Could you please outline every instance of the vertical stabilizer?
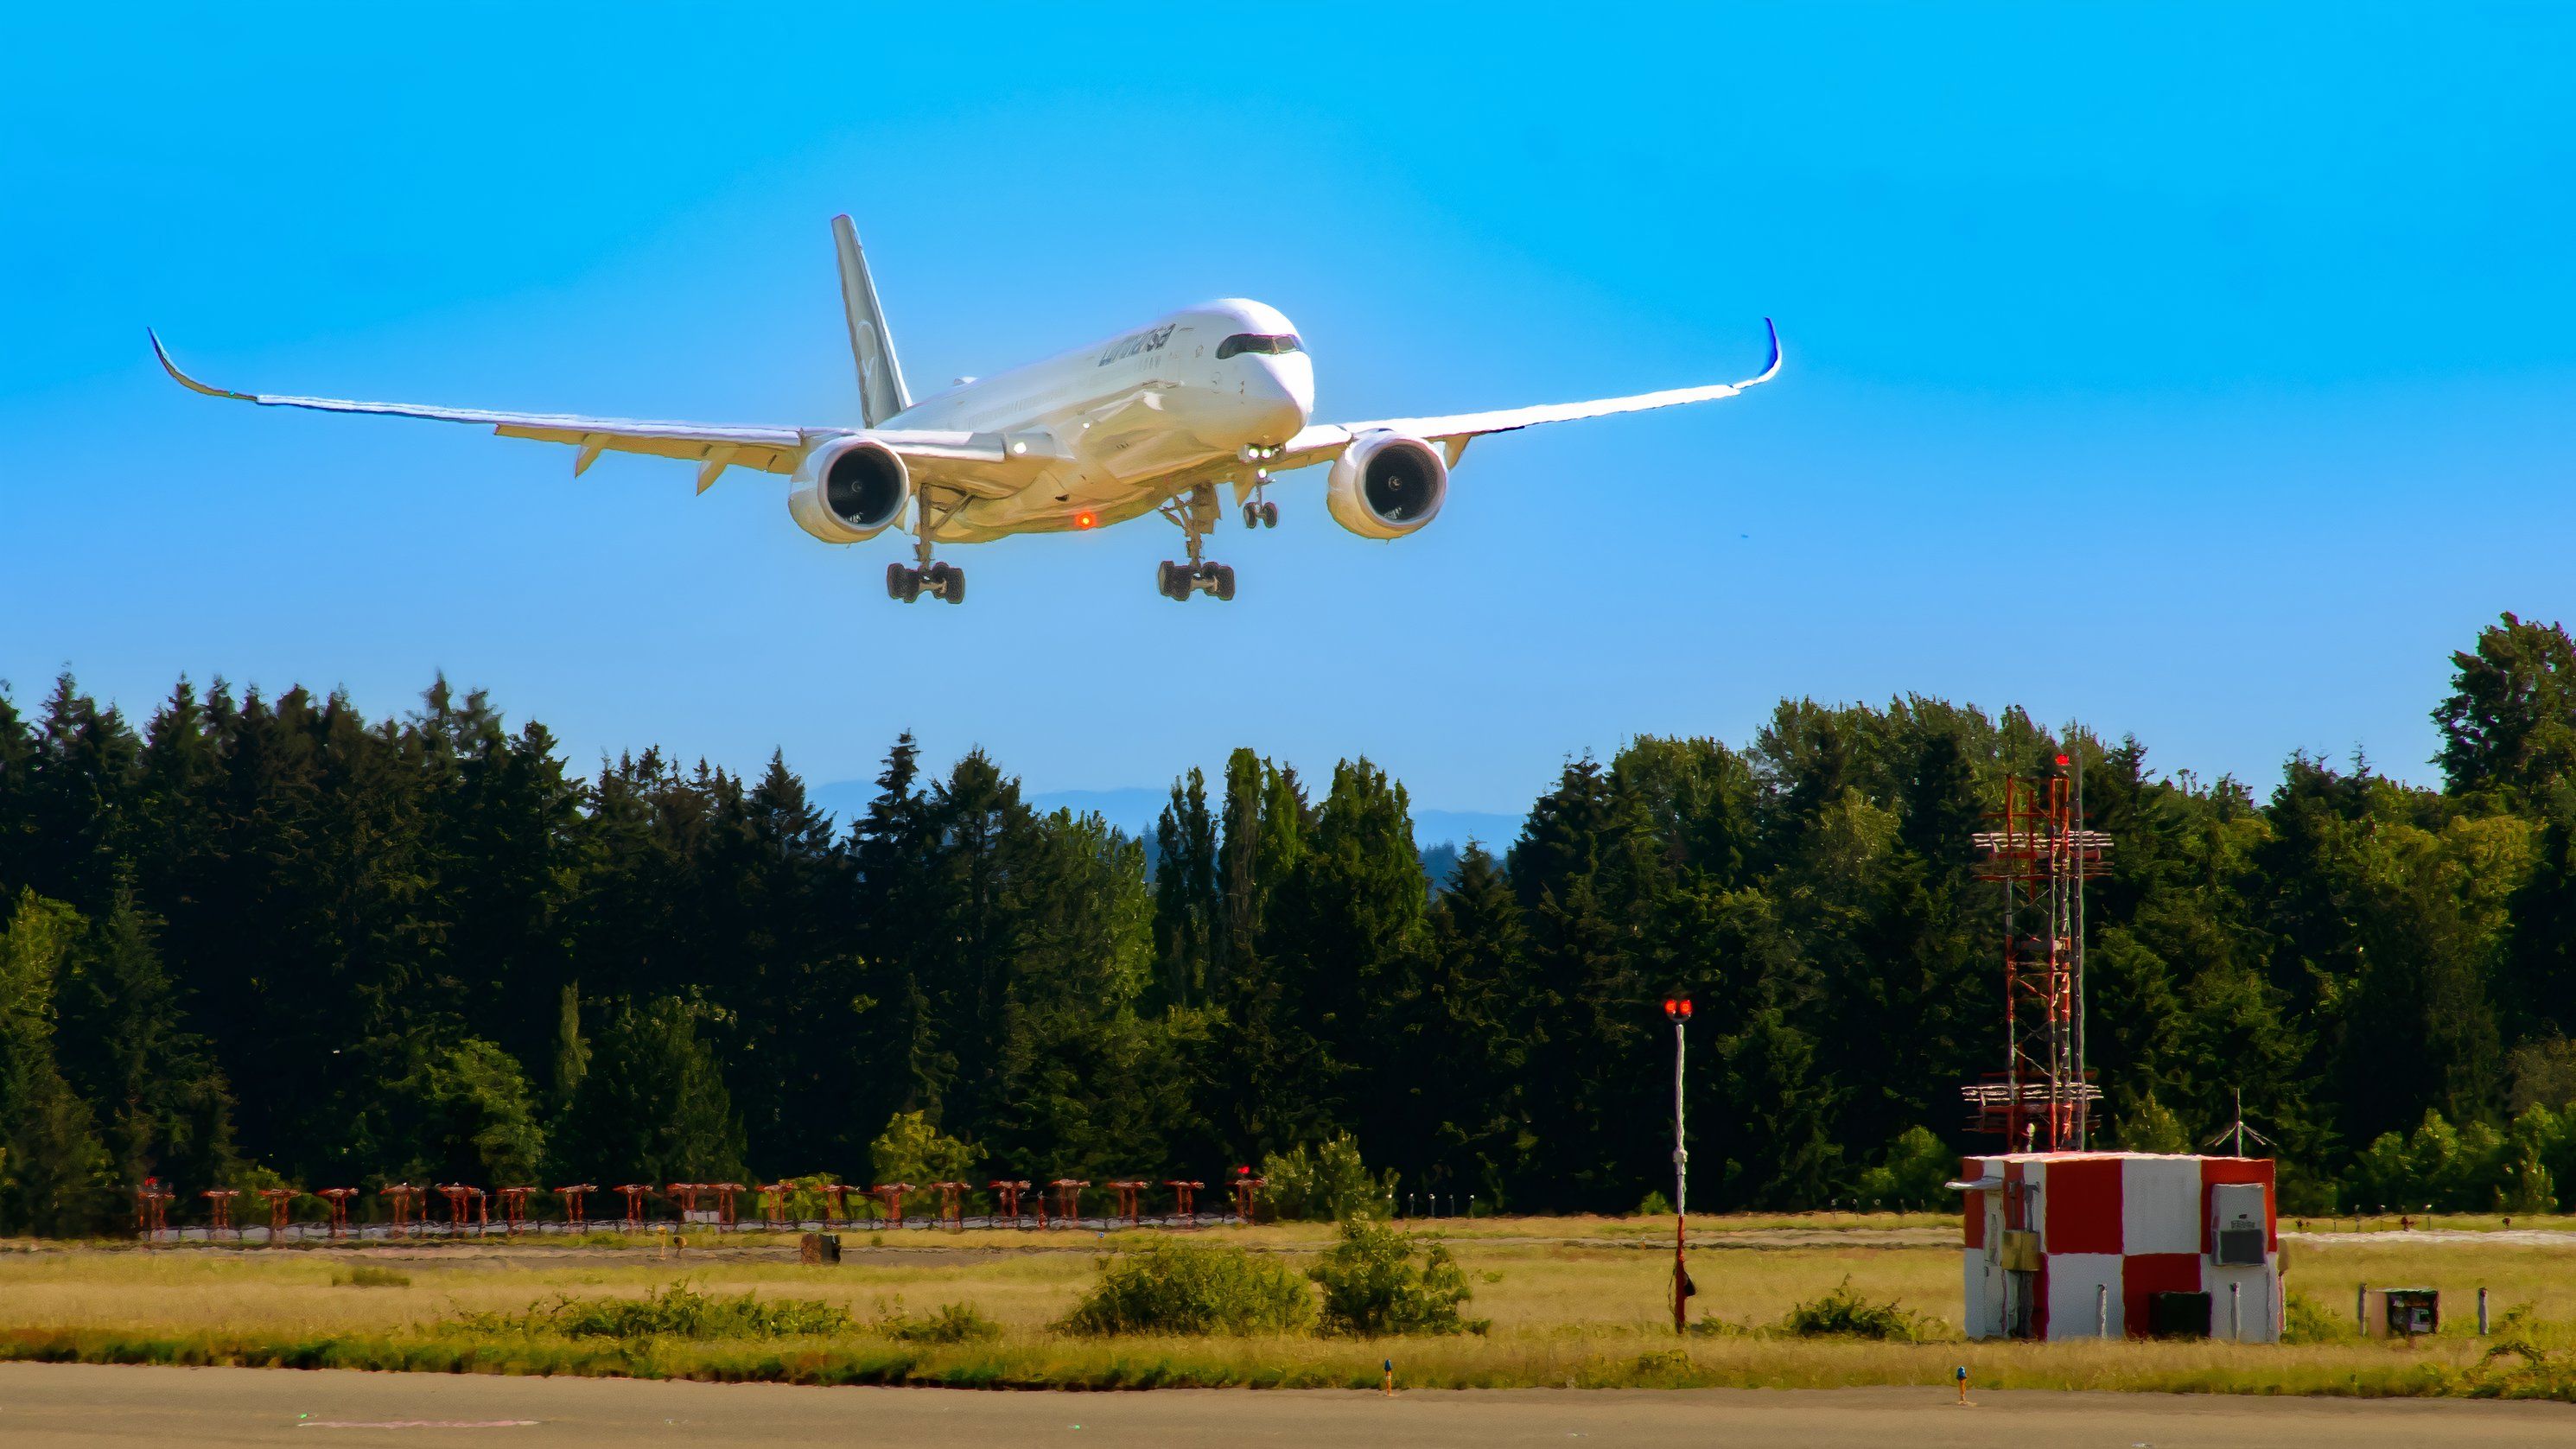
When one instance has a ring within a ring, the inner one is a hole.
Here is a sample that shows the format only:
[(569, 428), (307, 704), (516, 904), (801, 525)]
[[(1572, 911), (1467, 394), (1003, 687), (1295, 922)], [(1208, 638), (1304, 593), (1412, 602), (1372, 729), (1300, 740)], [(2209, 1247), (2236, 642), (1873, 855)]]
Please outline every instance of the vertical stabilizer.
[(850, 216), (843, 215), (833, 218), (841, 285), (860, 389), (863, 424), (874, 428), (911, 405), (887, 325)]

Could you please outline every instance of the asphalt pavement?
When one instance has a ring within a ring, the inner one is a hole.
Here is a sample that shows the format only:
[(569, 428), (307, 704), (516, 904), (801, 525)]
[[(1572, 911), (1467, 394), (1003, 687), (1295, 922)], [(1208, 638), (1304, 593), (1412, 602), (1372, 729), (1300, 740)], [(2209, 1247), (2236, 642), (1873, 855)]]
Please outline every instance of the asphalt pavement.
[(1320, 1444), (1468, 1449), (1752, 1445), (1767, 1449), (2033, 1449), (2246, 1449), (2250, 1446), (2435, 1449), (2576, 1443), (2576, 1407), (2553, 1404), (1980, 1391), (1961, 1409), (1946, 1390), (1524, 1390), (1399, 1392), (1204, 1390), (1086, 1393), (811, 1387), (459, 1375), (0, 1364), (0, 1444), (12, 1449), (282, 1445), (335, 1449), (600, 1445), (759, 1449), (812, 1445), (882, 1445), (918, 1449), (1171, 1449)]

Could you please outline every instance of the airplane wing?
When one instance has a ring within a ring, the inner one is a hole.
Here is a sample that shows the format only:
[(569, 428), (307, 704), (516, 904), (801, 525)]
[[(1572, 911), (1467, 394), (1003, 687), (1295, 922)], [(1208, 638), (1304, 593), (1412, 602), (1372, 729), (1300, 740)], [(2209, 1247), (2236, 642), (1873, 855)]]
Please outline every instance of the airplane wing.
[(1286, 443), (1277, 457), (1262, 464), (1275, 473), (1331, 460), (1353, 439), (1371, 431), (1391, 431), (1444, 444), (1448, 460), (1454, 466), (1469, 440), (1480, 436), (1544, 424), (1651, 410), (1734, 397), (1743, 390), (1772, 380), (1780, 372), (1782, 357), (1776, 326), (1765, 318), (1770, 341), (1769, 361), (1761, 373), (1737, 382), (1682, 388), (1578, 403), (1545, 405), (1443, 416), (1392, 419), (1358, 423), (1309, 425)]
[(924, 481), (981, 496), (1005, 496), (1016, 487), (991, 476), (1015, 461), (999, 435), (937, 430), (764, 427), (510, 412), (240, 392), (212, 387), (178, 369), (156, 335), (148, 333), (160, 363), (179, 384), (204, 395), (273, 406), (406, 417), (491, 426), (496, 435), (565, 444), (578, 448), (573, 471), (578, 477), (604, 450), (667, 457), (699, 463), (698, 490), (703, 493), (728, 466), (791, 475), (814, 444), (863, 432), (888, 444), (911, 463), (926, 464)]

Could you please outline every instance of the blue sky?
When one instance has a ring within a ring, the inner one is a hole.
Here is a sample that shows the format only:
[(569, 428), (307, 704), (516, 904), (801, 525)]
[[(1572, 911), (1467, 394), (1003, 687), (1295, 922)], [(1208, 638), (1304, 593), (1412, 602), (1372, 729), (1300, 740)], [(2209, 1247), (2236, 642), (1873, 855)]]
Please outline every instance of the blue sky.
[[(2576, 12), (2563, 7), (1717, 7), (1580, 13), (1563, 8), (1225, 7), (1226, 18), (937, 7), (690, 12), (652, 7), (120, 11), (106, 30), (56, 10), (16, 18), (0, 63), (0, 397), (0, 671), (25, 701), (62, 668), (140, 712), (178, 676), (346, 687), (371, 712), (401, 711), (436, 669), (554, 727), (579, 765), (648, 742), (745, 768), (779, 747), (815, 781), (863, 777), (907, 726), (942, 760), (978, 743), (1041, 790), (1153, 785), (1246, 743), (1316, 771), (1364, 751), (1442, 809), (1517, 811), (1571, 754), (1653, 731), (1748, 739), (1782, 695), (1870, 701), (1921, 691), (2139, 734), (2157, 766), (2271, 782), (2288, 751), (2352, 752), (2422, 780), (2448, 654), (2498, 611), (2575, 615)], [(1281, 529), (1212, 541), (1243, 580), (1234, 604), (1157, 598), (1151, 572), (1179, 541), (1163, 523), (955, 550), (973, 580), (964, 608), (889, 603), (880, 579), (901, 540), (833, 550), (792, 528), (776, 480), (738, 472), (698, 499), (686, 465), (614, 457), (573, 481), (567, 451), (439, 425), (237, 408), (179, 392), (144, 350), (148, 322), (201, 374), (246, 389), (743, 422), (855, 421), (825, 221), (855, 214), (915, 385), (997, 370), (1210, 295), (1259, 296), (1295, 318), (1316, 357), (1325, 420), (1575, 399), (1743, 376), (1776, 315), (1790, 356), (1779, 383), (1730, 403), (1488, 439), (1469, 453), (1438, 524), (1394, 545), (1359, 541), (1324, 517), (1317, 471), (1285, 480)]]

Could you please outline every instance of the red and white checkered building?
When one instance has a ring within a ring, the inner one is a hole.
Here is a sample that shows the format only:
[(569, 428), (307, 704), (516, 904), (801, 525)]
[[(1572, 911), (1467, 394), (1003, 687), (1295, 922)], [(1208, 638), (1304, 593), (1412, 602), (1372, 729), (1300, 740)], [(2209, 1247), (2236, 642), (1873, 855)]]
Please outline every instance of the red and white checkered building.
[[(1957, 1188), (1963, 1191), (1965, 1326), (1970, 1338), (2149, 1337), (2156, 1293), (2206, 1294), (2210, 1337), (2252, 1342), (2277, 1342), (2281, 1325), (2280, 1263), (2272, 1160), (2102, 1152), (2014, 1153), (1966, 1158)], [(2182, 1299), (2167, 1308), (2188, 1312), (2196, 1306)]]

